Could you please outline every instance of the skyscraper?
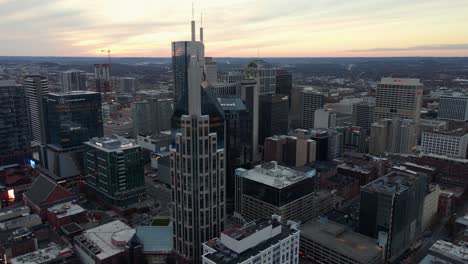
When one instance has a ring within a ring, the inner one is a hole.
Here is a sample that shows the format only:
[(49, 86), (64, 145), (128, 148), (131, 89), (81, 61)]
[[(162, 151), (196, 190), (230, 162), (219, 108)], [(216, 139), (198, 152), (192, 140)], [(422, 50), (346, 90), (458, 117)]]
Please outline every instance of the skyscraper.
[(377, 88), (376, 93), (376, 100), (374, 116), (375, 123), (381, 119), (388, 118), (392, 119), (396, 117), (406, 119), (414, 119), (417, 124), (419, 123), (422, 98), (422, 89), (423, 85), (419, 79), (406, 79), (382, 78), (380, 83)]
[(259, 116), (260, 114), (259, 123), (259, 131), (258, 144), (263, 145), (265, 138), (275, 135), (280, 135), (287, 134), (288, 128), (288, 95), (268, 94), (260, 95)]
[(61, 84), (61, 91), (64, 92), (77, 91), (81, 91), (86, 90), (86, 74), (84, 71), (76, 70), (70, 70), (63, 72), (60, 74)]
[(132, 140), (117, 136), (110, 136), (112, 137), (94, 138), (84, 144), (88, 146), (85, 157), (86, 181), (88, 185), (101, 199), (110, 204), (124, 207), (142, 200), (145, 194), (144, 166), (141, 147)]
[(311, 129), (314, 128), (315, 116), (315, 110), (323, 108), (324, 104), (324, 95), (320, 93), (310, 86), (306, 88), (295, 89), (292, 91), (291, 120), (291, 128)]
[(134, 102), (132, 103), (131, 108), (134, 132), (135, 136), (139, 134), (144, 135), (155, 135), (162, 131), (171, 129), (171, 119), (173, 111), (173, 99), (145, 99), (145, 100)]
[(288, 95), (289, 99), (289, 108), (291, 105), (291, 100), (292, 80), (292, 74), (288, 71), (284, 69), (277, 69), (276, 72), (276, 92), (277, 94), (281, 94)]
[(83, 143), (94, 137), (103, 137), (103, 127), (101, 101), (101, 95), (95, 92), (79, 91), (65, 93), (50, 93), (43, 99), (44, 107), (44, 114), (46, 129), (46, 155), (44, 161), (44, 166), (47, 170), (47, 174), (55, 179), (62, 179), (77, 176), (84, 173), (83, 159), (83, 155), (85, 147)]
[(11, 80), (0, 80), (0, 101), (1, 105), (0, 118), (0, 166), (8, 165), (17, 163), (24, 164), (26, 159), (30, 154), (30, 143), (31, 139), (27, 114), (27, 109), (25, 91), (24, 87)]
[(382, 119), (379, 121), (372, 124), (370, 129), (369, 148), (370, 154), (380, 156), (386, 152), (395, 153), (402, 153), (407, 154), (413, 152), (416, 146), (416, 137), (414, 136), (416, 133), (416, 124), (414, 120), (410, 119), (405, 119), (395, 118), (393, 119)]
[(206, 57), (205, 60), (205, 66), (204, 72), (205, 70), (206, 81), (208, 81), (210, 83), (216, 83), (217, 81), (217, 63), (210, 57)]
[(336, 113), (330, 110), (326, 109), (317, 109), (314, 114), (314, 129), (322, 129), (335, 128), (336, 126)]
[[(217, 133), (220, 129), (213, 126), (209, 115), (203, 114), (202, 97), (207, 95), (208, 82), (204, 81), (203, 71), (204, 67), (204, 43), (194, 41), (194, 21), (192, 27), (192, 42), (179, 42), (173, 43), (173, 58), (175, 74), (175, 87), (180, 101), (187, 101), (187, 112), (180, 115), (180, 129), (175, 135), (175, 148), (171, 149), (171, 171), (172, 203), (173, 207), (172, 216), (174, 223), (174, 247), (178, 253), (196, 263), (200, 263), (202, 254), (202, 243), (213, 237), (218, 236), (225, 224), (226, 197), (225, 155), (223, 145), (218, 146), (218, 137), (221, 132), (224, 138), (224, 131)], [(216, 107), (214, 104), (208, 107)], [(222, 121), (224, 125), (224, 117)]]
[(36, 75), (25, 76), (25, 86), (27, 99), (28, 111), (30, 125), (33, 144), (46, 144), (46, 133), (45, 131), (46, 127), (44, 123), (44, 116), (43, 99), (48, 92), (48, 81), (47, 77)]
[(217, 97), (224, 112), (225, 116), (226, 128), (225, 150), (226, 156), (226, 191), (227, 211), (232, 212), (234, 205), (234, 185), (235, 169), (242, 167), (247, 167), (252, 161), (252, 128), (251, 115), (240, 97), (230, 96)]

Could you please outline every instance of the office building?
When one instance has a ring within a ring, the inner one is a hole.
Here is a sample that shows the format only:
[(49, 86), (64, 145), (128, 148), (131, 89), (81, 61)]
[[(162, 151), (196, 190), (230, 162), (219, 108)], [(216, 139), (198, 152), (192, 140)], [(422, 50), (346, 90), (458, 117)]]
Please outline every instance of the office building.
[(257, 84), (259, 87), (259, 95), (275, 93), (276, 91), (276, 70), (268, 63), (262, 60), (253, 60), (245, 66), (243, 71), (245, 80), (256, 80)]
[(330, 110), (324, 109), (317, 109), (314, 114), (314, 129), (324, 129), (335, 128), (336, 126), (336, 113)]
[(408, 119), (414, 119), (417, 125), (419, 123), (422, 98), (422, 89), (423, 85), (419, 79), (410, 79), (382, 78), (380, 83), (377, 88), (376, 93), (376, 101), (374, 113), (374, 122), (387, 118), (391, 119), (395, 118)]
[(63, 92), (78, 91), (82, 91), (86, 90), (87, 86), (86, 84), (87, 78), (86, 74), (84, 71), (76, 70), (67, 70), (69, 71), (62, 72), (60, 75), (61, 91)]
[(46, 77), (37, 75), (30, 75), (25, 77), (24, 84), (26, 91), (27, 102), (29, 119), (31, 131), (32, 140), (34, 145), (41, 144), (46, 144), (46, 138), (44, 114), (43, 103), (43, 99), (48, 92), (48, 80)]
[[(181, 108), (185, 110), (178, 113), (179, 123), (179, 129), (175, 135), (175, 148), (171, 149), (171, 162), (172, 211), (174, 247), (177, 253), (195, 263), (200, 263), (202, 256), (202, 243), (213, 237), (218, 236), (220, 231), (224, 229), (226, 214), (226, 185), (224, 139), (224, 112), (218, 102), (207, 89), (209, 85), (203, 76), (204, 66), (204, 48), (203, 43), (195, 41), (194, 22), (192, 22), (192, 42), (173, 42), (173, 55), (176, 95), (182, 94), (178, 106), (182, 102)], [(203, 96), (209, 96), (206, 101)], [(219, 137), (223, 138), (220, 144)], [(190, 54), (189, 58), (185, 57)]]
[(435, 264), (433, 263), (442, 264), (463, 264), (468, 263), (468, 250), (466, 246), (466, 242), (462, 242), (458, 245), (442, 240), (437, 240), (429, 249), (428, 254), (424, 258), (419, 264)]
[(352, 150), (356, 151), (360, 153), (368, 153), (368, 147), (369, 149), (368, 143), (367, 130), (366, 130), (361, 127), (349, 126), (345, 126), (347, 127), (338, 127), (337, 130), (338, 131), (343, 134), (343, 148)]
[(318, 109), (322, 109), (324, 105), (324, 95), (320, 93), (313, 88), (307, 87), (308, 88), (294, 89), (292, 90), (291, 107), (291, 128), (310, 129), (314, 128), (315, 122), (315, 111)]
[(205, 57), (205, 63), (204, 67), (205, 79), (210, 83), (216, 83), (218, 78), (217, 77), (217, 63), (210, 57)]
[(85, 147), (83, 143), (94, 137), (103, 137), (103, 127), (101, 101), (101, 95), (95, 92), (79, 91), (64, 93), (49, 93), (43, 101), (45, 113), (46, 135), (46, 152), (44, 162), (44, 166), (49, 176), (57, 180), (81, 175), (84, 173), (83, 160), (83, 154)]
[(217, 96), (235, 96), (240, 95), (240, 82), (234, 83), (214, 82), (216, 83), (209, 83), (211, 84), (210, 88), (211, 88), (213, 94)]
[(226, 83), (237, 83), (241, 82), (244, 78), (244, 76), (242, 70), (237, 70), (239, 71), (230, 71), (221, 75), (221, 82)]
[(145, 194), (144, 177), (144, 167), (141, 147), (132, 140), (117, 136), (110, 136), (112, 137), (93, 138), (85, 144), (88, 146), (85, 157), (86, 177), (86, 182), (89, 187), (91, 192), (96, 194), (99, 198), (112, 205), (125, 207), (142, 200)]
[(132, 242), (134, 236), (137, 231), (119, 220), (115, 220), (106, 224), (101, 225), (85, 231), (80, 235), (74, 237), (74, 248), (77, 253), (78, 258), (81, 263), (142, 263), (143, 259), (141, 254), (142, 248), (141, 244)]
[(314, 168), (306, 167), (300, 167), (294, 169), (278, 165), (273, 161), (258, 165), (252, 169), (248, 170), (240, 168), (236, 170), (236, 186), (235, 209), (234, 215), (241, 220), (248, 221), (267, 217), (274, 214), (281, 216), (285, 221), (290, 220), (304, 222), (327, 212), (334, 206), (334, 197), (331, 193), (324, 191), (318, 191), (318, 177)]
[[(335, 147), (335, 150), (339, 150), (339, 148), (336, 148), (337, 145), (333, 144), (333, 145), (329, 143), (330, 140), (329, 135), (329, 131), (325, 129), (312, 129), (308, 130), (304, 129), (297, 129), (290, 133), (291, 136), (295, 136), (302, 139), (310, 139), (314, 141), (316, 146), (315, 160), (320, 161), (324, 161), (328, 160), (332, 154), (330, 154), (330, 146)], [(333, 143), (339, 144), (339, 139), (335, 138)]]
[(438, 118), (441, 119), (453, 120), (464, 121), (468, 121), (468, 97), (464, 96), (441, 96), (439, 101), (439, 105)]
[(120, 93), (129, 94), (135, 94), (136, 92), (136, 79), (132, 77), (123, 77), (119, 80), (120, 87), (119, 85)]
[(271, 137), (265, 139), (264, 146), (264, 161), (275, 161), (281, 164), (291, 167), (297, 167), (304, 166), (308, 164), (312, 164), (316, 159), (316, 143), (314, 140), (295, 136), (288, 136), (283, 135), (279, 136), (275, 136)]
[(96, 85), (96, 92), (100, 93), (104, 93), (109, 92), (111, 87), (110, 80), (110, 64), (95, 64), (94, 67), (94, 77), (96, 82), (95, 87)]
[(133, 123), (133, 132), (134, 136), (141, 135), (155, 135), (162, 131), (169, 130), (171, 129), (171, 119), (173, 112), (173, 99), (143, 99), (145, 100), (133, 102), (131, 106), (131, 111)]
[(370, 129), (369, 148), (369, 153), (373, 155), (380, 156), (386, 152), (393, 153), (401, 153), (406, 154), (414, 152), (417, 141), (417, 129), (415, 121), (410, 119), (404, 119), (394, 118), (393, 120), (389, 119), (382, 119), (377, 122), (372, 124)]
[(0, 80), (0, 102), (3, 110), (0, 113), (0, 166), (2, 166), (19, 163), (20, 164), (26, 164), (31, 155), (30, 151), (31, 141), (31, 136), (27, 112), (26, 96), (24, 87), (18, 84), (14, 81), (6, 80)]
[(374, 118), (375, 102), (369, 101), (365, 101), (367, 102), (362, 102), (353, 104), (352, 117), (352, 125), (361, 127), (369, 131), (371, 124), (374, 123)]
[(361, 191), (359, 221), (359, 232), (363, 234), (378, 240), (381, 247), (384, 248), (384, 256), (387, 261), (393, 261), (409, 248), (410, 245), (418, 238), (422, 231), (421, 224), (424, 200), (426, 193), (426, 187), (428, 179), (425, 175), (412, 172), (407, 172), (393, 171), (388, 174), (362, 187)]
[(265, 138), (275, 135), (282, 135), (287, 133), (288, 129), (288, 96), (284, 95), (270, 94), (264, 94), (260, 95), (259, 102), (259, 131), (258, 144), (263, 145)]
[(291, 106), (291, 101), (292, 81), (292, 73), (285, 69), (277, 69), (276, 72), (276, 93), (278, 94), (287, 95), (289, 99), (289, 109)]
[(328, 129), (328, 155), (327, 160), (331, 161), (337, 158), (341, 157), (341, 155), (343, 151), (343, 133), (337, 130), (333, 129)]
[(468, 135), (467, 131), (464, 129), (456, 129), (458, 130), (446, 131), (440, 131), (424, 132), (422, 136), (422, 142), (421, 144), (423, 153), (441, 155), (456, 158), (464, 159), (467, 157)]
[(243, 102), (240, 97), (217, 97), (219, 102), (224, 111), (225, 116), (226, 128), (225, 152), (226, 154), (226, 190), (227, 208), (228, 212), (232, 212), (234, 205), (234, 183), (235, 169), (241, 167), (247, 167), (252, 161), (252, 125), (250, 113)]
[(301, 225), (300, 249), (303, 253), (302, 258), (306, 261), (312, 261), (312, 263), (343, 264), (383, 264), (383, 252), (382, 248), (378, 246), (377, 240), (352, 231), (349, 227), (327, 220), (325, 216), (318, 220), (312, 220)]
[(203, 256), (203, 264), (253, 264), (258, 263), (273, 264), (277, 263), (286, 264), (295, 264), (299, 263), (299, 247), (300, 233), (298, 229), (298, 223), (289, 221), (285, 224), (280, 223), (281, 218), (273, 215), (270, 219), (264, 219), (253, 221), (241, 227), (235, 227), (223, 231), (219, 238), (212, 239), (203, 244), (204, 253)]
[(204, 60), (204, 50), (203, 43), (195, 41), (178, 41), (176, 42), (172, 42), (172, 70), (174, 82), (174, 104), (177, 105), (181, 99), (184, 99), (184, 105), (188, 103), (186, 99), (188, 95), (188, 72), (187, 70), (190, 63), (194, 58), (200, 57)]

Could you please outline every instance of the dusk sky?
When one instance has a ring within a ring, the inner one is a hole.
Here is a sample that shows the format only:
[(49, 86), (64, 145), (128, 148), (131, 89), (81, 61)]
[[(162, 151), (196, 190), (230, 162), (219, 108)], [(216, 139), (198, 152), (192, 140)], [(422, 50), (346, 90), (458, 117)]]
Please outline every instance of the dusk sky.
[[(314, 57), (369, 56), (468, 56), (468, 0), (322, 0), (263, 0), (249, 1), (195, 0), (197, 28), (200, 24), (200, 12), (202, 12), (207, 56), (222, 57), (256, 57), (259, 48), (261, 57)], [(190, 40), (191, 1), (140, 0), (0, 0), (0, 55), (19, 56), (102, 56), (100, 50), (110, 48), (113, 56), (160, 57), (170, 57), (170, 42), (178, 40)]]

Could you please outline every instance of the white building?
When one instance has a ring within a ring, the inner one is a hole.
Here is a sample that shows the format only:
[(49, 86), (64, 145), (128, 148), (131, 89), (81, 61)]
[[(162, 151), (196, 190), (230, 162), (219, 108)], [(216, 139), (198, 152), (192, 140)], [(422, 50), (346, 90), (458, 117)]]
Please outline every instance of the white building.
[(424, 199), (423, 210), (422, 214), (421, 223), (422, 230), (425, 230), (430, 227), (433, 222), (433, 221), (436, 216), (438, 209), (439, 199), (440, 193), (440, 189), (439, 185), (435, 185), (430, 184), (428, 187), (426, 195)]
[(314, 118), (314, 129), (322, 129), (335, 128), (336, 126), (336, 113), (325, 109), (318, 109), (315, 111)]
[(63, 71), (60, 75), (61, 85), (61, 91), (63, 92), (78, 91), (82, 91), (87, 89), (86, 85), (87, 77), (85, 72), (80, 70), (69, 70), (64, 72)]
[(468, 142), (468, 134), (465, 130), (461, 129), (450, 131), (442, 131), (424, 132), (422, 136), (422, 152), (428, 154), (444, 155), (445, 156), (464, 159), (466, 157)]
[(202, 243), (219, 234), (224, 229), (226, 214), (226, 186), (225, 163), (225, 153), (223, 148), (217, 146), (217, 134), (210, 131), (210, 116), (201, 114), (201, 94), (200, 89), (208, 88), (208, 82), (203, 81), (204, 61), (204, 47), (201, 42), (197, 47), (191, 50), (194, 54), (187, 66), (188, 96), (188, 115), (182, 115), (180, 132), (175, 135), (175, 148), (171, 150), (170, 164), (171, 170), (172, 204), (172, 219), (174, 223), (174, 249), (182, 256), (197, 263), (202, 258)]
[(432, 245), (427, 256), (419, 264), (435, 264), (433, 263), (442, 264), (464, 264), (468, 263), (468, 250), (466, 242), (460, 242), (460, 245), (455, 245), (451, 243), (442, 240), (438, 240), (437, 242)]
[(299, 248), (300, 232), (298, 229), (298, 223), (290, 221), (286, 224), (280, 224), (280, 217), (273, 215), (271, 220), (258, 220), (249, 223), (240, 228), (234, 228), (228, 229), (222, 232), (220, 238), (215, 238), (203, 244), (204, 253), (202, 258), (203, 264), (257, 264), (255, 263), (270, 264), (278, 263), (285, 264), (299, 264)]

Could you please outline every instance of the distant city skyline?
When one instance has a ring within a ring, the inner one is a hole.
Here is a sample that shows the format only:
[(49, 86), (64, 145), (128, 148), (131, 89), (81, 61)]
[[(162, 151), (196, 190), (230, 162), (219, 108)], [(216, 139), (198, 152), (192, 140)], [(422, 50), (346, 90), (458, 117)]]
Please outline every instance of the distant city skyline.
[[(466, 0), (439, 1), (435, 0), (416, 0), (409, 2), (401, 0), (359, 0), (346, 2), (334, 0), (294, 0), (290, 1), (268, 0), (249, 1), (245, 0), (232, 1), (196, 0), (195, 5), (195, 19), (200, 27), (200, 13), (203, 12), (203, 20), (205, 44), (210, 52), (207, 56), (222, 57), (310, 57), (459, 56), (468, 56), (468, 21), (465, 16), (468, 5)], [(115, 57), (170, 57), (170, 41), (190, 39), (188, 21), (192, 20), (192, 0), (183, 0), (175, 2), (136, 0), (131, 1), (105, 0), (96, 1), (60, 0), (32, 0), (26, 1), (0, 0), (1, 31), (0, 44), (0, 56), (105, 56), (100, 51), (109, 48)]]

